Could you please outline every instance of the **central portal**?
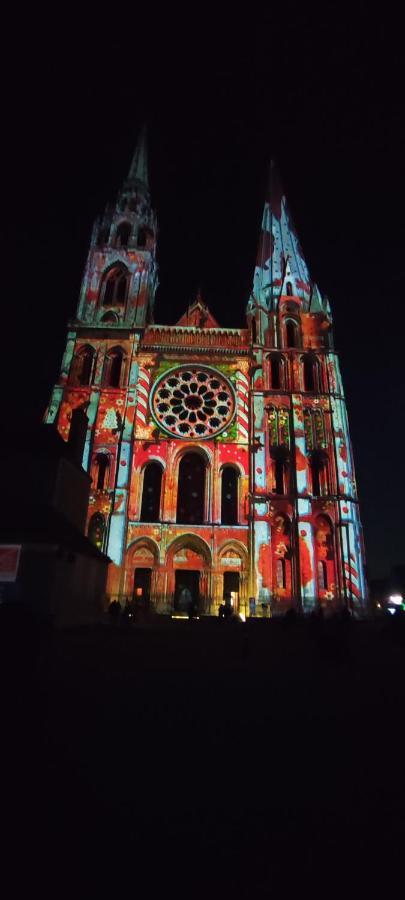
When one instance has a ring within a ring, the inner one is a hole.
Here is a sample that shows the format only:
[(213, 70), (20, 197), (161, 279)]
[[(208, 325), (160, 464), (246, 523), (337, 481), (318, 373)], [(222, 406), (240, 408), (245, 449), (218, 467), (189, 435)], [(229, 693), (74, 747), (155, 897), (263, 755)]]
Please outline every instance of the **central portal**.
[(199, 588), (200, 572), (191, 570), (175, 570), (175, 586), (174, 607), (177, 612), (189, 612), (190, 604), (193, 604), (194, 607), (198, 607), (199, 601)]

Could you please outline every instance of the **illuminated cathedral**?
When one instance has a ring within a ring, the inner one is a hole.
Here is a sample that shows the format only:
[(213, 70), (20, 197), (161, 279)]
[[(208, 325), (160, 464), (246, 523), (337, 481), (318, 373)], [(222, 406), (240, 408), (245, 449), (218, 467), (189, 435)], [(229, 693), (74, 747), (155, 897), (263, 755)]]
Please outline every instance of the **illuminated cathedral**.
[(156, 216), (150, 200), (145, 133), (139, 139), (129, 173), (115, 201), (95, 223), (75, 317), (69, 324), (65, 354), (45, 418), (67, 441), (73, 409), (81, 407), (89, 418), (83, 463), (92, 480), (86, 530), (90, 540), (110, 558), (107, 598), (143, 604), (158, 614), (173, 614), (181, 609), (183, 596), (192, 597), (201, 615), (215, 615), (226, 597), (242, 617), (279, 615), (291, 608), (306, 613), (320, 606), (332, 611), (344, 607), (359, 615), (367, 609), (363, 543), (345, 401), (337, 354), (334, 349), (330, 306), (310, 277), (277, 174), (271, 169), (251, 293), (247, 304), (245, 328), (223, 328), (199, 295), (174, 325), (155, 324), (154, 307), (157, 287)]

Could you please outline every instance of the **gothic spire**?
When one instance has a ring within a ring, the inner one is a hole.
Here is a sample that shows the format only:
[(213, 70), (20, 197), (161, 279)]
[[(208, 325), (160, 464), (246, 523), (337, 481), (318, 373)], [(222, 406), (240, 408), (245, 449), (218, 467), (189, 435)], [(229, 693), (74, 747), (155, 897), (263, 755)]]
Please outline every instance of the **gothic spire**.
[(277, 169), (271, 161), (267, 194), (265, 202), (254, 277), (253, 294), (256, 301), (270, 309), (276, 308), (279, 296), (288, 293), (300, 298), (307, 304), (309, 300), (311, 290), (309, 274), (290, 213)]
[(145, 124), (140, 132), (128, 175), (128, 180), (141, 182), (149, 190), (148, 173), (147, 144), (147, 129)]

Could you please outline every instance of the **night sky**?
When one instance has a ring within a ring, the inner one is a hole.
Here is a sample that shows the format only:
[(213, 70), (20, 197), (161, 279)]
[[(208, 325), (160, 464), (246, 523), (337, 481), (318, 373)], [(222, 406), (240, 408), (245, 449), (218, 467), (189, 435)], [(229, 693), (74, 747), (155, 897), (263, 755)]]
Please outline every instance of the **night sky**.
[(341, 5), (325, 8), (323, 19), (284, 3), (282, 12), (238, 17), (191, 11), (188, 19), (171, 12), (163, 21), (153, 5), (131, 18), (117, 13), (108, 19), (30, 22), (10, 30), (5, 72), (6, 95), (3, 110), (3, 274), (3, 426), (8, 438), (23, 421), (29, 441), (30, 425), (42, 417), (63, 353), (67, 319), (74, 314), (93, 221), (114, 196), (127, 172), (140, 126), (148, 121), (150, 141), (150, 182), (159, 224), (158, 259), (161, 277), (155, 308), (155, 321), (174, 324), (199, 288), (221, 325), (242, 326), (253, 273), (269, 160), (276, 158), (311, 276), (330, 298), (347, 399), (370, 578), (385, 574), (393, 563), (405, 563), (403, 465), (404, 197), (404, 71), (401, 29), (392, 18), (370, 20), (370, 6), (361, 4), (345, 19)]

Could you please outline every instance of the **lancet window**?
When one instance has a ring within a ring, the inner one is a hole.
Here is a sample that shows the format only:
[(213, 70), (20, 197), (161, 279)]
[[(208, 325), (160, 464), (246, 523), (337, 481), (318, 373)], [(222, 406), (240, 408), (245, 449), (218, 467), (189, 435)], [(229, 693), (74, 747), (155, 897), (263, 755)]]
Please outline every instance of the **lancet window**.
[(129, 274), (127, 269), (123, 266), (115, 266), (108, 271), (104, 278), (101, 289), (102, 306), (124, 306), (127, 298), (129, 279)]
[(312, 409), (306, 408), (304, 411), (304, 427), (306, 447), (307, 451), (320, 450), (325, 449), (327, 445), (326, 440), (325, 424), (323, 412), (321, 409)]
[(268, 412), (269, 440), (271, 446), (283, 446), (289, 449), (290, 445), (290, 433), (289, 410), (283, 407), (279, 409), (271, 406)]

